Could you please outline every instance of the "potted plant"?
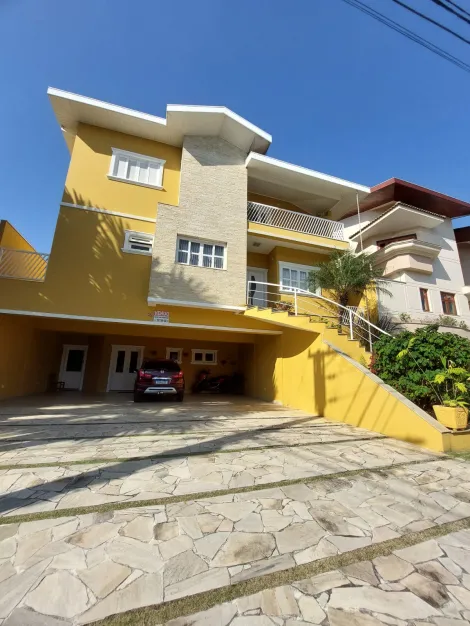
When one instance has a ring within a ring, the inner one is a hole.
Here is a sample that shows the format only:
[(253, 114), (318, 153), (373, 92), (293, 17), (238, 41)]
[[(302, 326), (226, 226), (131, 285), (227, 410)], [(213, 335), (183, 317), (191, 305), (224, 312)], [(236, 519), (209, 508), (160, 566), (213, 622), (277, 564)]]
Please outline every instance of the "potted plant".
[(469, 391), (466, 383), (470, 380), (470, 373), (465, 368), (457, 367), (454, 362), (442, 357), (443, 370), (435, 375), (433, 382), (441, 387), (442, 391), (440, 399), (441, 404), (433, 405), (434, 412), (438, 421), (445, 426), (452, 429), (466, 429), (468, 421), (468, 403)]

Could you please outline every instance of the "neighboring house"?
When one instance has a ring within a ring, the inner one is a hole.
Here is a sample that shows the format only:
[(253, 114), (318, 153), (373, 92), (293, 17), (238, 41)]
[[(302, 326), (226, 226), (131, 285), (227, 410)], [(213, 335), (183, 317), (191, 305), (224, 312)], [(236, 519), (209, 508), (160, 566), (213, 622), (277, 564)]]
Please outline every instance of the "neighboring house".
[(419, 324), (436, 320), (442, 315), (454, 317), (456, 324), (463, 323), (470, 325), (470, 314), (465, 285), (470, 285), (470, 255), (466, 258), (461, 257), (464, 244), (458, 244), (452, 225), (453, 219), (470, 213), (470, 204), (413, 184), (397, 179), (391, 179), (371, 189), (371, 193), (361, 202), (359, 219), (357, 212), (350, 211), (341, 220), (344, 225), (346, 236), (350, 239), (356, 250), (376, 254), (376, 261), (384, 270), (385, 285), (392, 295), (378, 294), (379, 313), (388, 313), (397, 318)]

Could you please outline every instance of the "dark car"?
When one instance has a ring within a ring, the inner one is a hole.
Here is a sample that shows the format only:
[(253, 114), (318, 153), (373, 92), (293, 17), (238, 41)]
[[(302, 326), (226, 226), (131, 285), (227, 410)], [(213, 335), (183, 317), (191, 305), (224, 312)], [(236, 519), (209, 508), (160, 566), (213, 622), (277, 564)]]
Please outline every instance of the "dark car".
[(137, 373), (134, 388), (134, 402), (141, 402), (144, 398), (153, 395), (163, 395), (174, 396), (178, 402), (183, 401), (185, 388), (184, 376), (179, 364), (172, 360), (156, 359), (145, 359)]

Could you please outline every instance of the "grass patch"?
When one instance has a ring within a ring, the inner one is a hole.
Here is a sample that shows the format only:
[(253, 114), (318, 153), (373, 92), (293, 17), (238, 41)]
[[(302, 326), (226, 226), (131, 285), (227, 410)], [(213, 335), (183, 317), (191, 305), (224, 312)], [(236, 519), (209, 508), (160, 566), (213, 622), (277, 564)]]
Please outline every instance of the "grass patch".
[(207, 610), (219, 604), (230, 601), (243, 596), (251, 595), (264, 590), (288, 584), (362, 561), (370, 561), (377, 557), (390, 555), (395, 550), (412, 546), (437, 537), (443, 536), (450, 533), (470, 528), (470, 517), (457, 521), (451, 522), (380, 543), (294, 567), (223, 587), (165, 603), (146, 607), (108, 617), (97, 622), (93, 622), (94, 626), (153, 626), (164, 623), (177, 617), (190, 615), (194, 613)]
[(448, 453), (448, 455), (454, 458), (455, 458), (466, 461), (470, 461), (470, 451), (463, 451), (461, 452), (454, 452)]
[(400, 467), (428, 463), (430, 459), (411, 461), (374, 468), (362, 468), (355, 470), (346, 470), (341, 472), (275, 482), (242, 487), (221, 489), (208, 492), (199, 492), (148, 500), (131, 500), (123, 502), (114, 502), (98, 505), (79, 507), (49, 511), (22, 514), (0, 517), (0, 525), (66, 517), (92, 513), (102, 513), (113, 511), (171, 504), (196, 500), (202, 500), (219, 496), (254, 492), (297, 484), (308, 484), (321, 481), (352, 477), (358, 475), (366, 476)]
[[(229, 448), (221, 450), (205, 450), (190, 452), (164, 452), (146, 456), (139, 456), (129, 457), (86, 459), (67, 462), (34, 463), (20, 464), (0, 464), (0, 470), (5, 470), (21, 468), (60, 467), (64, 467), (74, 465), (81, 465), (107, 463), (120, 463), (150, 460), (159, 460), (163, 458), (176, 458), (216, 454), (227, 454), (235, 452), (243, 452), (264, 450), (280, 448), (292, 448), (343, 443), (371, 441), (387, 439), (386, 435), (385, 436), (368, 437), (338, 440), (323, 442), (318, 441), (290, 444), (273, 444), (256, 447), (249, 447)], [(199, 444), (190, 444), (193, 446)]]

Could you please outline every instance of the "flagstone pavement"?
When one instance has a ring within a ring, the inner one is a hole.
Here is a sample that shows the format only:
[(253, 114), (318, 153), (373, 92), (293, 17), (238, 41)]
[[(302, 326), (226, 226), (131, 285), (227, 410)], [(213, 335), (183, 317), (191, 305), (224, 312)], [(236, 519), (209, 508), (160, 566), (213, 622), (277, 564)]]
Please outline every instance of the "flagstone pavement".
[[(470, 518), (470, 464), (348, 426), (336, 424), (297, 411), (246, 399), (202, 398), (185, 402), (182, 410), (166, 402), (133, 407), (126, 398), (102, 400), (59, 395), (0, 404), (0, 467), (0, 505), (0, 625), (62, 626), (91, 623), (104, 617), (149, 605), (156, 605), (280, 572), (364, 548), (454, 522)], [(303, 626), (307, 624), (367, 626), (458, 626), (470, 622), (470, 531), (461, 530), (382, 556), (296, 582), (224, 603), (201, 613), (167, 622), (173, 626), (204, 624), (246, 626)], [(140, 442), (126, 455), (124, 450), (143, 438), (151, 449), (141, 454)], [(207, 425), (200, 440), (195, 441), (195, 428), (183, 424)], [(28, 521), (27, 514), (40, 512), (44, 519)], [(103, 504), (107, 510), (99, 512), (85, 508)], [(41, 462), (55, 464), (44, 467), (30, 467)], [(72, 462), (87, 459), (85, 466)]]

